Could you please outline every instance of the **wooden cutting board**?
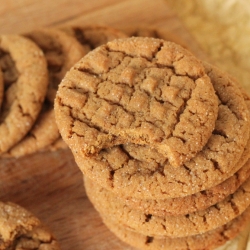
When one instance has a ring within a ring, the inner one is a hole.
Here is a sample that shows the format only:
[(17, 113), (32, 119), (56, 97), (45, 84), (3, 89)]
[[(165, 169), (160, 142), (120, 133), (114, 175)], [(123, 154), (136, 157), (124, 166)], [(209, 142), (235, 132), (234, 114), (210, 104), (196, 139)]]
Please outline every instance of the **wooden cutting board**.
[[(103, 224), (97, 213), (87, 199), (82, 180), (82, 175), (68, 149), (55, 152), (45, 152), (36, 154), (18, 159), (0, 160), (0, 200), (15, 202), (27, 208), (41, 219), (53, 231), (60, 243), (63, 250), (108, 250), (112, 249), (119, 250), (129, 250), (135, 249), (119, 241)], [(203, 59), (207, 58), (164, 0), (123, 0), (119, 1), (111, 0), (101, 0), (97, 1), (91, 0), (42, 0), (26, 0), (18, 1), (10, 0), (0, 4), (0, 33), (23, 33), (39, 27), (52, 27), (64, 24), (104, 24), (119, 28), (126, 26), (152, 26), (174, 35), (181, 39), (196, 55)]]

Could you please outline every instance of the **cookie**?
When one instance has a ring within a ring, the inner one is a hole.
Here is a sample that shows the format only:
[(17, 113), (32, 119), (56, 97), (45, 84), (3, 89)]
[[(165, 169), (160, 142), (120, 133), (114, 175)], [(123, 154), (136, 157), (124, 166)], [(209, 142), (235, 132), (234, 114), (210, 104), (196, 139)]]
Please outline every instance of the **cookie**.
[[(144, 147), (133, 144), (123, 144), (106, 149), (102, 149), (98, 155), (92, 156), (87, 156), (82, 152), (85, 138), (91, 141), (95, 138), (97, 142), (100, 138), (96, 136), (96, 128), (92, 129), (91, 133), (86, 133), (85, 118), (81, 111), (87, 106), (85, 97), (81, 93), (79, 89), (81, 84), (84, 85), (88, 84), (94, 88), (98, 81), (97, 75), (94, 81), (90, 81), (86, 72), (84, 81), (84, 76), (80, 73), (81, 78), (75, 83), (77, 87), (77, 91), (70, 90), (66, 92), (66, 85), (72, 83), (69, 79), (72, 73), (78, 74), (75, 68), (80, 67), (79, 63), (67, 74), (60, 87), (55, 104), (58, 126), (65, 141), (71, 149), (74, 155), (76, 161), (82, 172), (97, 183), (114, 192), (121, 196), (129, 196), (141, 199), (163, 199), (187, 196), (215, 186), (227, 179), (237, 171), (241, 166), (237, 165), (247, 143), (249, 136), (249, 113), (244, 99), (237, 85), (221, 71), (214, 67), (206, 66), (217, 95), (220, 101), (218, 118), (216, 122), (216, 126), (208, 142), (198, 154), (188, 162), (179, 167), (177, 172), (175, 167), (171, 166), (162, 155), (155, 150), (149, 147)], [(101, 111), (107, 107), (102, 106)]]
[(84, 180), (86, 192), (90, 200), (98, 212), (102, 214), (109, 214), (110, 218), (120, 224), (128, 227), (132, 230), (148, 235), (155, 236), (182, 237), (203, 233), (221, 226), (227, 223), (244, 212), (246, 208), (250, 205), (250, 179), (243, 183), (236, 191), (236, 192), (230, 195), (220, 202), (204, 210), (194, 212), (189, 214), (172, 216), (165, 216), (163, 217), (147, 214), (143, 211), (136, 210), (130, 207), (126, 206), (126, 204), (113, 193), (107, 190), (85, 178)]
[(223, 182), (214, 187), (194, 194), (183, 197), (178, 198), (162, 199), (152, 200), (154, 199), (136, 199), (132, 197), (123, 197), (117, 196), (117, 198), (121, 199), (128, 207), (132, 207), (134, 209), (140, 210), (147, 214), (152, 214), (158, 216), (162, 216), (179, 215), (186, 214), (194, 212), (198, 210), (204, 210), (218, 202), (221, 201), (229, 195), (235, 192), (243, 182), (247, 180), (250, 175), (250, 162), (245, 163), (246, 160), (249, 159), (250, 149), (250, 139), (244, 152), (245, 156), (242, 157), (242, 163), (240, 162), (236, 163), (241, 165), (246, 164), (232, 176)]
[(9, 249), (24, 250), (40, 250), (44, 249), (49, 250), (58, 250), (60, 249), (59, 245), (57, 241), (49, 230), (42, 224), (40, 220), (24, 208), (16, 204), (9, 202), (0, 202), (0, 249), (3, 250)]
[(80, 43), (88, 52), (96, 48), (101, 45), (106, 44), (106, 43), (115, 39), (128, 37), (127, 36), (127, 35), (119, 30), (113, 28), (108, 26), (94, 25), (85, 26), (77, 25), (68, 26), (70, 25), (61, 27), (61, 30), (70, 35), (76, 38)]
[(0, 35), (0, 67), (3, 73), (4, 84), (5, 90), (3, 103), (1, 111), (0, 122), (0, 153), (6, 152), (19, 141), (23, 138), (33, 125), (42, 107), (46, 92), (48, 81), (47, 64), (43, 53), (37, 45), (25, 38), (18, 35)]
[(165, 249), (172, 250), (211, 250), (221, 246), (238, 235), (242, 230), (244, 230), (249, 222), (250, 216), (250, 209), (248, 208), (244, 213), (236, 218), (232, 221), (222, 226), (211, 231), (207, 232), (203, 234), (185, 237), (172, 238), (166, 237), (155, 237), (148, 235), (144, 235), (137, 232), (133, 232), (126, 227), (118, 224), (114, 222), (102, 215), (103, 221), (110, 230), (121, 240), (139, 249), (147, 250), (161, 250)]
[(38, 45), (43, 51), (47, 61), (49, 76), (49, 84), (45, 101), (41, 112), (33, 127), (24, 139), (9, 150), (8, 155), (12, 157), (18, 157), (36, 152), (44, 148), (52, 143), (60, 137), (59, 131), (55, 122), (54, 111), (54, 100), (58, 85), (68, 70), (79, 60), (83, 57), (86, 53), (78, 42), (73, 38), (57, 30), (39, 29), (33, 31), (25, 35)]
[[(157, 39), (143, 38), (127, 38), (113, 41), (91, 52), (78, 63), (65, 77), (58, 94), (57, 103), (58, 110), (68, 109), (58, 114), (58, 121), (63, 120), (64, 124), (73, 120), (72, 128), (64, 136), (69, 146), (80, 140), (82, 146), (77, 149), (87, 156), (98, 154), (102, 150), (121, 144), (132, 143), (153, 147), (163, 154), (174, 167), (178, 166), (192, 157), (205, 145), (212, 132), (217, 115), (217, 100), (210, 80), (206, 75), (202, 66), (198, 60), (186, 50), (176, 44)], [(73, 113), (66, 123), (64, 115), (71, 108)], [(69, 104), (71, 98), (75, 100), (74, 104)], [(83, 93), (76, 92), (80, 87)], [(81, 88), (79, 78), (83, 84)]]

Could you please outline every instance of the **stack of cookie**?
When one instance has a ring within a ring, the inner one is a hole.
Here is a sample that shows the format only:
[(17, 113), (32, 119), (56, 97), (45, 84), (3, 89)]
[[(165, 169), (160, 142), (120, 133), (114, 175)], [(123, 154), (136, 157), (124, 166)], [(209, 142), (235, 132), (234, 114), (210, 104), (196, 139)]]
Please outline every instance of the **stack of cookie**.
[(232, 78), (213, 66), (199, 60), (179, 45), (159, 39), (135, 37), (112, 41), (90, 52), (70, 69), (59, 86), (55, 102), (55, 111), (56, 119), (61, 135), (71, 150), (79, 167), (84, 175), (86, 191), (91, 201), (100, 214), (105, 224), (122, 240), (141, 249), (212, 249), (224, 243), (238, 234), (248, 222), (250, 215), (250, 178), (249, 115), (250, 99), (238, 86)]
[(4, 35), (0, 36), (0, 96), (1, 118), (0, 133), (1, 137), (0, 146), (0, 153), (2, 157), (20, 157), (40, 151), (53, 150), (66, 147), (60, 136), (54, 117), (54, 99), (59, 84), (67, 71), (90, 50), (100, 45), (116, 38), (127, 37), (124, 33), (112, 28), (104, 26), (67, 26), (60, 29), (38, 29), (26, 34), (18, 35)]

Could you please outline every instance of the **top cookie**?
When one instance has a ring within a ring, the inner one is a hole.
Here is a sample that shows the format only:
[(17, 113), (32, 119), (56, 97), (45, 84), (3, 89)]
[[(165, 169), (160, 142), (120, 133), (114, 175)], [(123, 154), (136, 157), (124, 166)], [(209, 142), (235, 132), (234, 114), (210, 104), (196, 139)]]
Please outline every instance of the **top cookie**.
[(206, 74), (203, 65), (193, 55), (177, 44), (158, 39), (148, 38), (131, 38), (114, 40), (92, 51), (76, 64), (66, 76), (60, 85), (55, 106), (58, 125), (64, 139), (72, 150), (82, 152), (87, 156), (98, 154), (100, 150), (122, 144), (132, 143), (149, 146), (164, 155), (171, 165), (176, 167), (189, 160), (199, 152), (207, 142), (214, 128), (218, 110), (218, 101), (209, 78)]
[(5, 152), (19, 141), (30, 129), (34, 123), (41, 109), (46, 93), (48, 82), (47, 64), (43, 52), (31, 41), (23, 37), (16, 35), (2, 35), (0, 38), (0, 66), (3, 72), (4, 85), (5, 89), (3, 104), (0, 119), (0, 153)]
[(38, 218), (37, 218), (28, 211), (22, 207), (16, 204), (9, 202), (0, 202), (0, 250), (13, 249), (40, 250), (38, 249), (58, 250), (60, 249), (59, 245), (49, 230), (44, 227)]

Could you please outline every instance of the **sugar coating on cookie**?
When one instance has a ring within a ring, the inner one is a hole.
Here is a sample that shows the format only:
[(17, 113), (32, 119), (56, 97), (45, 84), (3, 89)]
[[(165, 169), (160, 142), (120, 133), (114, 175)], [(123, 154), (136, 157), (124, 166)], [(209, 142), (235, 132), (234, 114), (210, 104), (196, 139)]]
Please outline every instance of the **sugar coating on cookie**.
[(164, 28), (163, 30), (155, 28), (156, 27), (151, 27), (147, 25), (145, 26), (141, 26), (135, 27), (133, 26), (124, 28), (123, 32), (129, 36), (129, 37), (133, 36), (138, 37), (149, 37), (162, 39), (168, 41), (174, 42), (182, 46), (187, 49), (188, 49), (192, 52), (191, 48), (189, 48), (189, 45), (182, 39), (172, 32), (167, 32)]
[(37, 29), (25, 35), (27, 37), (37, 44), (43, 52), (47, 61), (49, 76), (49, 83), (43, 107), (34, 125), (27, 135), (17, 144), (9, 150), (5, 157), (18, 157), (36, 152), (56, 141), (60, 136), (55, 120), (54, 113), (54, 100), (58, 85), (68, 70), (87, 53), (78, 42), (72, 37), (58, 30), (50, 29)]
[(40, 250), (44, 249), (49, 250), (59, 250), (60, 248), (58, 243), (54, 237), (48, 229), (43, 226), (39, 219), (32, 214), (24, 208), (16, 204), (9, 202), (0, 202), (0, 250), (11, 249), (15, 249)]
[(203, 65), (190, 53), (177, 44), (153, 38), (133, 38), (115, 40), (90, 52), (69, 71), (60, 85), (56, 101), (56, 110), (59, 128), (63, 137), (71, 149), (77, 150), (87, 156), (98, 154), (102, 150), (121, 144), (134, 143), (140, 145), (145, 145), (155, 149), (166, 157), (165, 161), (169, 161), (171, 165), (176, 167), (189, 160), (206, 144), (214, 128), (218, 112), (218, 101), (209, 78), (206, 74)]
[(30, 129), (34, 123), (42, 107), (46, 92), (48, 83), (48, 79), (47, 64), (43, 53), (37, 45), (25, 38), (18, 35), (2, 35), (0, 38), (0, 66), (3, 72), (4, 86), (5, 90), (0, 119), (0, 153), (5, 152), (18, 142)]

